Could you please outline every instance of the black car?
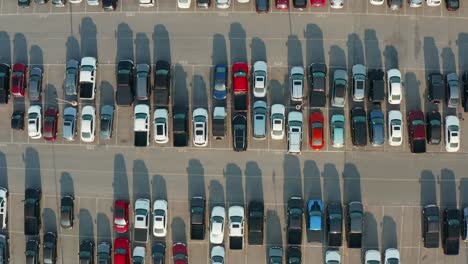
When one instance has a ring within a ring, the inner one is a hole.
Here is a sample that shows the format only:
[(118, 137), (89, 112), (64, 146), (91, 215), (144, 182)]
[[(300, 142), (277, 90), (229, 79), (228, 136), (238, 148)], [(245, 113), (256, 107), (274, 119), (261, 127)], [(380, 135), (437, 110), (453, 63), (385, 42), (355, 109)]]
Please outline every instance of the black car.
[(31, 239), (26, 242), (25, 252), (26, 262), (24, 263), (29, 264), (35, 264), (39, 263), (39, 241), (34, 239)]
[(134, 78), (134, 63), (130, 60), (123, 60), (119, 62), (117, 68), (117, 84), (116, 99), (117, 105), (126, 106), (132, 105), (134, 98), (133, 82)]
[(465, 72), (463, 75), (463, 95), (462, 102), (464, 110), (464, 112), (468, 112), (468, 72)]
[(384, 72), (380, 69), (372, 69), (368, 71), (369, 88), (368, 95), (368, 97), (369, 101), (375, 104), (379, 104), (383, 101), (385, 100), (385, 89)]
[(314, 63), (310, 65), (309, 70), (310, 99), (310, 105), (313, 107), (324, 107), (326, 103), (326, 94), (327, 72), (327, 68), (325, 64), (319, 63)]
[(94, 245), (92, 241), (90, 240), (84, 240), (80, 243), (79, 250), (79, 255), (78, 253), (79, 259), (79, 263), (82, 264), (94, 264)]
[(102, 0), (103, 9), (106, 11), (114, 11), (116, 9), (117, 5), (117, 0)]
[(6, 235), (0, 234), (0, 263), (5, 264), (10, 263), (9, 246), (8, 247), (9, 240)]
[(0, 104), (7, 104), (10, 96), (10, 72), (11, 70), (9, 65), (4, 63), (3, 63), (1, 64), (0, 65)]
[(427, 118), (426, 116), (427, 121), (426, 128), (426, 132), (427, 140), (428, 144), (436, 144), (434, 145), (440, 144), (441, 140), (441, 117), (440, 113), (436, 111), (432, 111), (427, 113)]
[(256, 12), (259, 13), (268, 13), (270, 10), (270, 1), (268, 0), (256, 0), (255, 2)]
[(391, 10), (396, 11), (401, 9), (403, 5), (403, 0), (387, 0), (387, 2), (388, 6)]
[(31, 1), (29, 0), (18, 0), (18, 6), (24, 8), (29, 8), (30, 6)]
[(248, 208), (248, 243), (251, 245), (262, 245), (264, 238), (264, 206), (262, 202), (256, 201), (250, 201)]
[(422, 230), (424, 247), (429, 248), (439, 248), (439, 228), (440, 224), (439, 215), (439, 210), (438, 206), (434, 205), (426, 205), (423, 209), (422, 215), (423, 219), (423, 225), (422, 223), (423, 232)]
[(444, 77), (442, 74), (438, 73), (433, 73), (428, 76), (428, 86), (427, 97), (429, 101), (433, 103), (438, 104), (444, 101), (445, 99), (445, 88)]
[(24, 235), (38, 235), (40, 230), (41, 224), (41, 207), (40, 209), (41, 191), (38, 189), (33, 188), (29, 188), (25, 190), (24, 211)]
[(232, 121), (233, 139), (233, 147), (235, 151), (245, 151), (247, 148), (247, 120), (246, 116), (242, 114), (235, 115)]
[(154, 100), (156, 106), (161, 106), (166, 107), (169, 105), (170, 91), (170, 84), (171, 74), (170, 70), (171, 66), (169, 62), (161, 60), (156, 62), (155, 68), (154, 87), (153, 85), (154, 92), (155, 102)]
[(197, 7), (200, 8), (209, 8), (211, 5), (211, 0), (197, 0)]
[(290, 246), (287, 248), (286, 255), (286, 263), (289, 264), (301, 264), (302, 258), (300, 247), (294, 246)]
[(445, 0), (446, 4), (446, 6), (447, 10), (452, 11), (454, 11), (458, 10), (460, 5), (459, 0)]
[(449, 255), (459, 255), (459, 250), (460, 228), (461, 228), (460, 223), (460, 213), (458, 209), (454, 208), (448, 208), (444, 210), (443, 221), (443, 237), (442, 241), (444, 254)]
[(349, 203), (347, 208), (346, 225), (346, 236), (348, 248), (361, 248), (362, 244), (362, 240), (364, 223), (364, 214), (362, 202), (354, 201)]
[(51, 232), (48, 232), (44, 234), (43, 243), (43, 263), (46, 264), (52, 263), (56, 263), (57, 249), (56, 243), (57, 241), (57, 237), (55, 233)]
[(307, 8), (307, 0), (293, 0), (293, 4), (294, 8), (302, 10), (303, 9)]
[(66, 3), (66, 0), (52, 0), (52, 5), (55, 7), (64, 7)]
[(300, 245), (302, 242), (302, 233), (303, 209), (303, 202), (302, 198), (298, 197), (292, 197), (288, 200), (287, 213), (287, 244), (293, 244)]
[(351, 110), (351, 130), (352, 142), (354, 146), (366, 146), (367, 144), (367, 126), (366, 122), (367, 118), (366, 116), (366, 112), (363, 108), (357, 107), (356, 107)]
[(327, 239), (329, 247), (340, 247), (342, 244), (342, 205), (336, 202), (332, 202), (327, 205), (326, 221)]
[(61, 198), (60, 215), (60, 221), (61, 227), (65, 229), (69, 229), (73, 228), (74, 218), (74, 199), (72, 196), (66, 195), (68, 196), (64, 196)]
[(18, 130), (23, 130), (24, 128), (24, 111), (14, 111), (11, 118), (11, 129)]
[(190, 216), (190, 238), (193, 240), (204, 240), (205, 234), (205, 214), (206, 216), (205, 209), (206, 205), (205, 198), (201, 197), (194, 197), (191, 199)]
[(189, 135), (188, 128), (188, 112), (187, 107), (178, 105), (180, 106), (174, 106), (173, 109), (173, 146), (176, 147), (186, 147), (188, 144)]
[(152, 246), (151, 254), (151, 258), (152, 264), (164, 264), (165, 258), (165, 245), (162, 243), (157, 243)]

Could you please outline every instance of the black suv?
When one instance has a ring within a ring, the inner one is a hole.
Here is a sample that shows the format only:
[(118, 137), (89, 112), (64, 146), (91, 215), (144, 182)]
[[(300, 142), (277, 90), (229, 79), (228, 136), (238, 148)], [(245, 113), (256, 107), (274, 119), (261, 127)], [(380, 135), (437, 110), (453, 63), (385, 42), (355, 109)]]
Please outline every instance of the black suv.
[(166, 107), (169, 105), (170, 91), (170, 81), (171, 75), (170, 70), (171, 66), (169, 62), (161, 60), (156, 62), (155, 69), (154, 85), (153, 87), (154, 91), (155, 103), (156, 106), (162, 106)]
[(10, 74), (11, 70), (9, 65), (2, 63), (4, 64), (0, 64), (0, 104), (7, 104), (10, 96)]
[(459, 255), (459, 248), (460, 226), (460, 213), (458, 209), (454, 208), (448, 208), (444, 210), (443, 221), (443, 239), (442, 241), (444, 254), (449, 255)]
[(464, 112), (468, 112), (468, 72), (465, 72), (463, 75), (462, 79), (463, 81), (463, 92), (462, 105), (464, 109)]
[(366, 146), (367, 144), (367, 122), (366, 124), (367, 119), (366, 112), (363, 108), (357, 107), (356, 107), (351, 110), (351, 124), (352, 144), (355, 146)]
[(191, 199), (190, 216), (190, 238), (193, 240), (204, 240), (205, 232), (205, 207), (206, 205), (205, 198), (201, 197), (194, 197)]
[(310, 99), (310, 106), (317, 107), (325, 107), (326, 103), (326, 94), (327, 72), (327, 68), (325, 64), (319, 63), (314, 63), (310, 65), (309, 70)]
[(79, 263), (82, 264), (94, 264), (94, 245), (92, 241), (88, 240), (84, 240), (80, 243), (79, 250)]
[(287, 248), (286, 257), (286, 263), (289, 264), (301, 264), (302, 259), (300, 247), (294, 246), (290, 246)]
[(442, 103), (445, 99), (445, 87), (444, 78), (442, 74), (438, 73), (433, 73), (428, 76), (428, 84), (427, 99), (431, 102), (437, 104)]
[(72, 196), (66, 195), (68, 196), (64, 196), (61, 198), (60, 217), (60, 223), (62, 228), (67, 229), (71, 229), (73, 228), (74, 218), (74, 199)]
[(24, 211), (24, 235), (38, 235), (41, 227), (41, 207), (40, 209), (41, 191), (38, 189), (33, 188), (29, 188), (25, 190)]
[(117, 68), (117, 82), (116, 101), (117, 105), (126, 106), (132, 105), (134, 100), (133, 79), (134, 81), (134, 63), (130, 60), (123, 60), (119, 62)]
[(302, 198), (298, 197), (292, 197), (288, 200), (287, 217), (287, 244), (296, 244), (300, 245), (302, 242), (302, 236), (303, 206), (303, 202)]
[(362, 244), (364, 214), (362, 202), (354, 201), (349, 203), (347, 207), (346, 224), (346, 235), (347, 243), (349, 248), (361, 248)]
[(428, 112), (426, 116), (427, 121), (426, 126), (426, 131), (427, 143), (430, 144), (440, 144), (441, 140), (441, 117), (440, 113), (436, 111), (431, 111), (433, 112)]
[(248, 243), (251, 245), (262, 245), (264, 237), (263, 233), (264, 229), (264, 206), (262, 202), (256, 201), (252, 201), (249, 203), (248, 210)]
[(429, 248), (439, 248), (439, 228), (440, 224), (439, 215), (439, 210), (438, 206), (434, 205), (426, 205), (423, 209), (422, 215), (423, 219), (423, 223), (422, 225), (423, 229), (422, 231), (423, 237), (424, 247)]
[(327, 205), (326, 222), (328, 247), (340, 247), (342, 244), (342, 221), (343, 223), (342, 214), (342, 205), (336, 202), (332, 202)]
[(235, 151), (245, 151), (247, 148), (247, 121), (246, 116), (242, 114), (235, 115), (232, 121), (232, 127), (233, 133), (232, 131), (233, 139), (233, 147)]
[(56, 245), (57, 237), (55, 233), (51, 232), (48, 232), (44, 234), (43, 243), (43, 263), (56, 263), (57, 249)]
[(39, 263), (39, 242), (36, 240), (35, 239), (31, 239), (26, 242), (25, 254), (26, 260), (25, 264), (35, 264)]

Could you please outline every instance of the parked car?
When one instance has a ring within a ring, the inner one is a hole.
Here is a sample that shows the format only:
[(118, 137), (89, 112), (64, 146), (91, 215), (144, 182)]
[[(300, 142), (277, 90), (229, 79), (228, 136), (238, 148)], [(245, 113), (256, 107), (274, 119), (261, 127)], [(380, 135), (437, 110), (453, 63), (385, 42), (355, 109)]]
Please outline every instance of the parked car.
[(388, 96), (388, 100), (389, 104), (400, 104), (402, 99), (402, 89), (401, 76), (401, 72), (397, 69), (391, 69), (387, 71), (387, 76)]
[(309, 1), (305, 0), (292, 0), (293, 2), (293, 7), (296, 9), (302, 10), (306, 8), (307, 8), (307, 2)]
[[(258, 61), (254, 63), (253, 70), (252, 78), (253, 88), (253, 93), (254, 97), (263, 98), (266, 96), (267, 88), (267, 63), (263, 61)], [(266, 1), (264, 0), (256, 0), (257, 5), (258, 5), (258, 1)]]
[(431, 204), (423, 207), (422, 215), (423, 219), (423, 239), (424, 247), (429, 248), (439, 248), (439, 233), (440, 219), (439, 206)]
[(282, 248), (277, 246), (274, 246), (269, 248), (268, 259), (268, 264), (282, 264), (283, 262), (283, 252)]
[(41, 100), (42, 86), (43, 72), (41, 68), (37, 67), (33, 67), (30, 72), (29, 77), (29, 100), (32, 101), (37, 101)]
[(6, 229), (8, 220), (8, 191), (6, 188), (0, 187), (0, 228), (2, 229)]
[(115, 239), (114, 244), (114, 256), (113, 258), (115, 263), (130, 264), (130, 242), (127, 238), (123, 237), (119, 237)]
[(75, 107), (69, 106), (70, 107), (65, 107), (63, 111), (63, 119), (62, 132), (62, 136), (65, 140), (70, 141), (74, 140), (77, 133), (77, 110)]
[(267, 120), (267, 102), (263, 101), (258, 100), (260, 101), (255, 101), (253, 105), (253, 112), (252, 116), (253, 120), (253, 138), (256, 139), (266, 139), (267, 129), (266, 127), (267, 123), (266, 118)]
[(16, 130), (23, 130), (24, 128), (24, 111), (19, 110), (15, 110), (17, 111), (14, 111), (11, 117), (11, 129)]
[(156, 237), (165, 237), (167, 233), (168, 211), (168, 204), (166, 200), (159, 199), (154, 202), (153, 207), (153, 235)]
[(117, 0), (102, 0), (102, 4), (104, 12), (105, 11), (115, 11), (115, 10), (117, 7)]
[(241, 114), (236, 114), (238, 115), (235, 115), (232, 121), (233, 137), (233, 147), (235, 151), (245, 151), (247, 148), (247, 120), (245, 115)]
[(31, 188), (25, 189), (24, 210), (24, 235), (29, 236), (34, 236), (39, 234), (41, 226), (41, 208), (40, 203), (42, 194), (39, 189)]
[(417, 110), (413, 111), (409, 111), (407, 115), (407, 121), (409, 138), (410, 148), (412, 153), (422, 153), (426, 152), (426, 137), (424, 113), (422, 111)]
[(80, 243), (79, 250), (79, 255), (78, 253), (79, 259), (79, 263), (82, 264), (94, 264), (94, 245), (92, 241), (87, 239), (85, 239)]
[(330, 0), (330, 7), (336, 9), (340, 9), (344, 7), (344, 0)]
[(210, 257), (210, 264), (223, 264), (225, 263), (224, 258), (225, 260), (225, 251), (223, 246), (214, 246), (213, 248), (212, 246)]
[(205, 214), (206, 202), (204, 197), (196, 196), (191, 198), (190, 203), (190, 239), (195, 240), (204, 240), (205, 236)]
[(460, 5), (460, 1), (458, 0), (447, 0), (445, 1), (446, 5), (446, 9), (449, 11), (457, 11), (459, 9)]
[[(171, 65), (169, 62), (162, 60), (158, 60), (155, 66), (154, 87), (153, 85), (155, 99), (154, 103), (157, 107), (159, 106), (167, 108), (169, 104), (170, 99), (171, 79)], [(191, 0), (188, 0), (189, 5)], [(182, 1), (188, 1), (186, 0), (179, 0)]]
[(12, 66), (13, 67), (11, 75), (11, 94), (15, 97), (23, 97), (25, 96), (26, 84), (26, 76), (27, 66), (21, 63), (17, 63)]
[(224, 224), (226, 217), (226, 215), (225, 208), (221, 206), (215, 206), (212, 210), (210, 220), (210, 243), (215, 244), (222, 244), (224, 239)]
[(84, 142), (93, 142), (95, 137), (95, 128), (96, 112), (94, 107), (92, 106), (86, 106), (82, 108), (81, 119), (81, 129), (80, 133), (81, 139)]
[(9, 65), (5, 63), (1, 63), (0, 66), (0, 104), (7, 104), (10, 97), (10, 73), (11, 69)]
[(37, 105), (31, 105), (28, 110), (28, 136), (33, 139), (38, 139), (42, 137), (42, 111), (41, 106)]
[(343, 114), (333, 114), (331, 118), (330, 125), (330, 139), (333, 147), (338, 148), (340, 148), (344, 146), (345, 132), (345, 118)]
[(100, 116), (100, 138), (106, 140), (106, 139), (110, 139), (112, 136), (113, 126), (114, 110), (114, 106), (112, 105), (104, 105), (101, 107)]
[(458, 209), (454, 208), (445, 208), (443, 216), (443, 227), (442, 225), (443, 230), (442, 239), (443, 250), (444, 254), (449, 255), (458, 255), (459, 253), (460, 226), (460, 213)]
[(300, 247), (296, 246), (288, 246), (286, 253), (286, 263), (289, 264), (301, 264), (302, 262), (302, 256)]
[(0, 235), (0, 258), (3, 263), (10, 263), (9, 244), (8, 246), (9, 240), (5, 235), (1, 234)]
[(60, 214), (60, 224), (63, 229), (71, 229), (73, 228), (75, 215), (74, 214), (74, 197), (70, 195), (65, 195), (61, 197)]
[(325, 254), (325, 264), (341, 264), (341, 259), (340, 252), (337, 250), (327, 250)]
[(289, 0), (275, 0), (275, 5), (276, 9), (281, 10), (285, 10), (289, 9)]
[(309, 68), (309, 76), (310, 96), (309, 103), (311, 107), (325, 107), (326, 103), (326, 94), (327, 72), (327, 68), (325, 64), (319, 63), (312, 63)]
[(385, 99), (385, 87), (384, 72), (380, 69), (370, 69), (368, 72), (369, 84), (369, 88), (368, 97), (369, 101), (375, 104), (380, 105)]
[(324, 0), (310, 0), (311, 4), (311, 6), (316, 7), (321, 7), (325, 6), (326, 1)]
[(133, 89), (134, 81), (134, 65), (133, 61), (129, 60), (120, 60), (117, 66), (117, 80), (116, 101), (117, 105), (128, 106), (133, 104), (134, 98), (134, 87)]
[(463, 241), (468, 242), (468, 207), (464, 207), (466, 208), (463, 208), (462, 223), (462, 228), (461, 232), (462, 238)]
[(169, 118), (169, 114), (167, 109), (162, 108), (160, 109), (156, 109), (154, 113), (154, 129), (155, 137), (154, 135), (155, 142), (160, 144), (164, 144), (169, 142), (168, 126)]
[(396, 110), (390, 110), (388, 114), (388, 141), (390, 146), (399, 146), (402, 144), (403, 138), (403, 127), (402, 114), (400, 111)]
[(292, 244), (301, 245), (302, 241), (303, 205), (303, 201), (301, 197), (292, 197), (288, 199), (287, 210), (287, 244)]
[(263, 245), (264, 237), (264, 223), (265, 219), (264, 212), (264, 206), (263, 202), (253, 200), (249, 202), (248, 209), (248, 241), (249, 245)]
[(353, 146), (366, 146), (367, 144), (367, 126), (366, 122), (367, 118), (366, 116), (366, 112), (363, 108), (357, 107), (356, 107), (351, 110), (351, 133)]
[(353, 82), (353, 88), (352, 86), (353, 91), (352, 96), (354, 101), (360, 102), (364, 101), (365, 97), (365, 93), (366, 87), (367, 77), (366, 75), (367, 71), (365, 66), (361, 64), (358, 64), (353, 66), (352, 70)]
[(465, 72), (463, 75), (463, 101), (462, 101), (464, 112), (468, 112), (468, 72)]
[(441, 140), (441, 129), (442, 125), (441, 120), (441, 116), (439, 112), (434, 110), (435, 111), (429, 112), (428, 111), (426, 118), (427, 120), (426, 125), (427, 143), (430, 144), (436, 144), (434, 145), (440, 144)]
[(57, 132), (58, 122), (58, 109), (54, 107), (48, 107), (45, 113), (44, 120), (43, 136), (46, 141), (55, 141)]
[(389, 248), (385, 250), (384, 263), (387, 264), (400, 264), (400, 254), (398, 250), (398, 249), (393, 248)]
[(150, 96), (151, 88), (151, 84), (150, 80), (151, 70), (150, 65), (146, 64), (137, 64), (136, 67), (136, 77), (135, 83), (136, 81), (135, 88), (135, 96), (136, 100), (145, 101), (145, 100), (149, 100)]
[(426, 0), (427, 7), (428, 6), (432, 7), (439, 6), (441, 4), (441, 0)]
[(302, 131), (303, 116), (302, 112), (296, 111), (292, 111), (288, 113), (288, 133), (287, 137), (288, 143), (288, 153), (293, 153), (297, 154), (301, 153), (302, 145)]
[(342, 227), (343, 223), (342, 214), (342, 207), (340, 203), (335, 202), (331, 202), (327, 204), (326, 212), (327, 242), (329, 247), (340, 247), (342, 244)]
[(198, 108), (193, 111), (192, 119), (193, 135), (193, 142), (194, 146), (200, 147), (204, 147), (208, 145), (208, 130), (209, 132), (208, 123), (208, 118), (209, 118), (207, 109), (202, 108)]
[(322, 225), (323, 211), (324, 209), (322, 200), (309, 200), (307, 205), (308, 219), (308, 230), (311, 231), (321, 231), (322, 229)]
[[(226, 99), (227, 95), (227, 84), (228, 72), (228, 68), (226, 64), (219, 64), (214, 67), (213, 93), (213, 98), (217, 100), (222, 100)], [(218, 3), (218, 8), (220, 8), (219, 5)], [(228, 0), (227, 4), (230, 1)]]
[(290, 78), (291, 82), (290, 85), (291, 89), (290, 93), (291, 99), (293, 102), (301, 104), (303, 100), (304, 96), (304, 68), (301, 66), (295, 66), (291, 68), (290, 74)]
[(66, 62), (66, 68), (64, 86), (65, 95), (70, 96), (77, 95), (79, 69), (80, 66), (78, 61), (72, 59)]
[(417, 8), (422, 6), (423, 2), (423, 0), (409, 0), (409, 6), (413, 8)]
[(112, 245), (110, 243), (103, 241), (97, 246), (97, 260), (98, 264), (111, 264)]
[(361, 248), (362, 244), (364, 228), (364, 209), (362, 203), (358, 201), (353, 201), (348, 204), (347, 208), (346, 223), (346, 237), (348, 248)]
[(29, 8), (31, 1), (32, 0), (18, 0), (18, 7), (27, 8)]
[(271, 114), (270, 118), (271, 124), (271, 135), (272, 139), (277, 140), (281, 140), (284, 138), (285, 130), (285, 109), (284, 105), (280, 104), (275, 104), (271, 106)]
[(221, 9), (225, 9), (229, 8), (231, 3), (230, 4), (230, 0), (218, 0), (216, 2), (217, 4), (217, 8)]
[(268, 13), (270, 10), (270, 0), (255, 0), (255, 2), (256, 12), (260, 14), (263, 13)]
[(428, 75), (428, 88), (427, 97), (429, 101), (433, 103), (438, 104), (444, 101), (445, 101), (445, 87), (444, 78), (442, 74), (438, 73), (433, 73)]
[(174, 264), (188, 264), (188, 255), (187, 246), (183, 243), (178, 242), (173, 244), (173, 256)]
[(333, 78), (333, 85), (331, 93), (331, 105), (334, 107), (338, 107), (343, 108), (345, 104), (346, 100), (346, 92), (347, 88), (348, 76), (346, 71), (342, 69), (337, 69), (334, 71)]
[(118, 233), (124, 233), (128, 231), (129, 225), (129, 202), (125, 200), (120, 200), (120, 199), (115, 201), (113, 216), (113, 218), (114, 230)]
[(164, 264), (165, 258), (165, 253), (166, 247), (164, 243), (154, 243), (151, 249), (151, 258), (152, 264)]
[(388, 0), (387, 3), (388, 3), (388, 7), (393, 11), (396, 11), (401, 9), (403, 5), (403, 0)]
[(370, 141), (373, 146), (381, 146), (384, 144), (385, 140), (385, 128), (384, 115), (382, 111), (380, 110), (372, 110), (369, 114), (369, 127)]
[(309, 124), (310, 122), (310, 139), (309, 143), (311, 148), (315, 150), (319, 150), (322, 149), (325, 143), (324, 138), (324, 118), (322, 112), (317, 111), (316, 113), (315, 111), (310, 113)]
[(191, 2), (191, 0), (177, 0), (177, 7), (181, 9), (186, 9), (190, 8)]
[(51, 264), (56, 263), (57, 253), (57, 237), (55, 233), (51, 232), (48, 232), (44, 234), (43, 241), (43, 263), (46, 264)]
[(458, 117), (454, 115), (449, 115), (445, 117), (445, 147), (447, 152), (456, 152), (459, 150), (460, 146), (461, 137), (460, 132), (460, 123)]
[(377, 250), (367, 250), (365, 253), (364, 260), (365, 258), (364, 264), (380, 264), (381, 262), (381, 256), (379, 251)]
[(199, 0), (195, 1), (197, 2), (197, 7), (200, 8), (206, 9), (210, 7), (211, 5), (211, 0)]
[(26, 242), (25, 253), (25, 255), (26, 259), (25, 264), (38, 264), (39, 262), (39, 246), (40, 242), (38, 240), (34, 239), (31, 239)]
[(451, 108), (457, 108), (459, 103), (460, 97), (460, 92), (458, 76), (456, 73), (450, 73), (446, 75), (446, 83), (447, 87), (446, 89), (447, 97), (446, 95), (448, 107)]

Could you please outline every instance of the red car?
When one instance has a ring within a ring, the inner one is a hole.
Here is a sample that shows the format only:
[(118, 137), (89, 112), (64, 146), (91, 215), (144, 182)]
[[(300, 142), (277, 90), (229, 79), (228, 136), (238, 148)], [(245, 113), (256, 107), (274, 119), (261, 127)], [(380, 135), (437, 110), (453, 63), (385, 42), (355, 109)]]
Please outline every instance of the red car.
[(114, 245), (114, 263), (117, 264), (130, 264), (130, 257), (129, 242), (128, 238), (120, 237), (115, 240)]
[(234, 111), (244, 111), (248, 110), (249, 101), (248, 86), (248, 72), (249, 68), (247, 63), (241, 62), (237, 62), (232, 65), (233, 82), (232, 80), (233, 89), (232, 89), (234, 96)]
[(315, 7), (321, 7), (325, 6), (326, 0), (310, 0), (312, 6)]
[(43, 136), (46, 141), (55, 141), (57, 133), (58, 114), (58, 110), (54, 107), (48, 107), (45, 113), (44, 120), (43, 132)]
[(322, 113), (320, 112), (312, 112), (310, 115), (310, 128), (311, 134), (310, 143), (310, 147), (315, 150), (319, 150), (323, 148), (324, 144), (324, 117)]
[(124, 200), (117, 200), (115, 201), (114, 212), (114, 228), (117, 233), (124, 233), (128, 231), (129, 221), (129, 202)]
[(14, 64), (12, 71), (11, 78), (11, 93), (13, 96), (20, 97), (24, 97), (25, 95), (26, 83), (26, 72), (27, 68), (25, 64), (17, 63), (18, 64)]
[(285, 10), (289, 9), (289, 0), (275, 0), (275, 3), (276, 9), (281, 10)]
[(188, 264), (187, 248), (185, 244), (183, 243), (177, 243), (173, 244), (173, 258), (174, 264)]
[(425, 120), (424, 113), (418, 109), (413, 111), (409, 111), (407, 115), (407, 121), (409, 137), (410, 149), (412, 153), (426, 153), (426, 139)]

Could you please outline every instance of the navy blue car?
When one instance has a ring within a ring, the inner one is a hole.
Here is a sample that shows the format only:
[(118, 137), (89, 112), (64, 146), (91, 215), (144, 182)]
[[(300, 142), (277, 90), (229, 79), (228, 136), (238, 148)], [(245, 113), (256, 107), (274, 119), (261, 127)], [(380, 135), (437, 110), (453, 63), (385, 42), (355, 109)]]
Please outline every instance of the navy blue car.
[(222, 100), (226, 99), (227, 93), (227, 84), (228, 70), (227, 65), (223, 64), (219, 64), (215, 66), (214, 75), (214, 77), (213, 98), (217, 100)]
[(311, 231), (321, 231), (322, 229), (322, 224), (323, 206), (323, 202), (320, 200), (309, 200), (307, 206), (307, 210), (309, 217), (308, 225), (308, 229)]

